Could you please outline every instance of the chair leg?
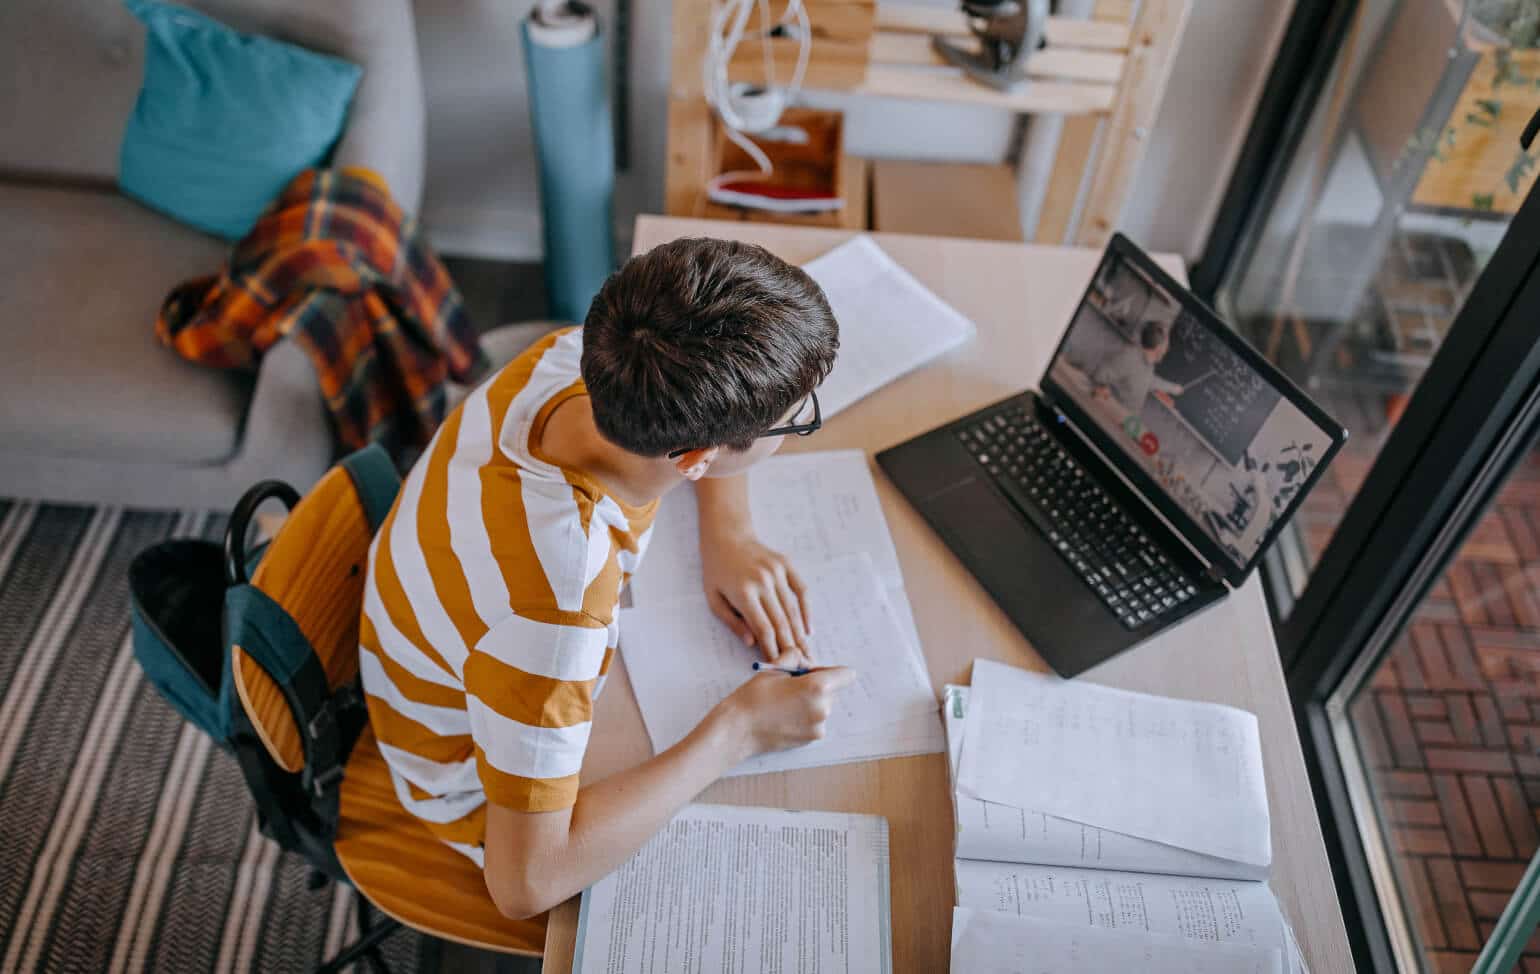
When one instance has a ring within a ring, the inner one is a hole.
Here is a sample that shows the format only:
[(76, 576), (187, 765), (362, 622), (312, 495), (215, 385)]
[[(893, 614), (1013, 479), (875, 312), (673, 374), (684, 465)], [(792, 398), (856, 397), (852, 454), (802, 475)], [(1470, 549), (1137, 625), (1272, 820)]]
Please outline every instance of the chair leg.
[(400, 922), (390, 917), (373, 918), (371, 909), (362, 895), (357, 895), (355, 899), (361, 936), (355, 943), (345, 948), (329, 961), (317, 969), (316, 974), (338, 974), (351, 965), (361, 960), (366, 962), (373, 974), (389, 974), (389, 970), (377, 947), (401, 928)]
[[(386, 962), (377, 945), (369, 948), (364, 956), (371, 974), (391, 974)], [(358, 913), (362, 931), (367, 931), (372, 928), (374, 921), (373, 909), (366, 898), (360, 893), (355, 893)], [(386, 921), (392, 923), (396, 922), (387, 917)]]

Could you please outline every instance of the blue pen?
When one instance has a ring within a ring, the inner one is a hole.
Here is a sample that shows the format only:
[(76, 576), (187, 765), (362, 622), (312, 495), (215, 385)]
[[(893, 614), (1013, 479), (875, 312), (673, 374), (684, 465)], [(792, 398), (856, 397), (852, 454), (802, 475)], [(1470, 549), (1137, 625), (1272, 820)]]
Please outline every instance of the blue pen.
[(785, 673), (791, 676), (796, 677), (805, 675), (813, 671), (809, 668), (804, 667), (794, 668), (783, 667), (757, 661), (752, 664), (754, 671), (775, 671)]

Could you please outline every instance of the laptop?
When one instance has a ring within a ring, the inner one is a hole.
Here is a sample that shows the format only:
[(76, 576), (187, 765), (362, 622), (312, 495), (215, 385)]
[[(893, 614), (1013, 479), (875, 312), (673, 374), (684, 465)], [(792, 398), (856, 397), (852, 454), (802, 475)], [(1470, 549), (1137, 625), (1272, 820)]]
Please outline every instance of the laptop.
[(1148, 639), (1221, 600), (1244, 581), (1348, 437), (1345, 430), (1127, 238), (1116, 234), (1109, 245), (1039, 385), (876, 455), (878, 463), (1052, 667), (1067, 678)]

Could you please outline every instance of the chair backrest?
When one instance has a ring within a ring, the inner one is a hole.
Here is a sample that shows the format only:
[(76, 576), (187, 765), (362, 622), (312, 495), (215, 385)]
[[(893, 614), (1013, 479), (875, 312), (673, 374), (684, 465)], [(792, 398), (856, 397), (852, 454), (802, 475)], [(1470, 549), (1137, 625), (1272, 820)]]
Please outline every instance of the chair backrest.
[[(398, 481), (382, 450), (371, 449), (367, 466), (359, 464), (360, 453), (332, 468), (292, 510), (265, 551), (249, 582), (289, 618), (315, 655), (324, 673), (328, 694), (353, 683), (359, 666), (358, 632), (369, 547), (375, 530), (393, 503)], [(242, 628), (227, 621), (231, 634), (231, 675), (242, 709), (273, 760), (284, 770), (296, 774), (305, 768), (305, 749), (289, 700), (273, 675), (241, 644)]]

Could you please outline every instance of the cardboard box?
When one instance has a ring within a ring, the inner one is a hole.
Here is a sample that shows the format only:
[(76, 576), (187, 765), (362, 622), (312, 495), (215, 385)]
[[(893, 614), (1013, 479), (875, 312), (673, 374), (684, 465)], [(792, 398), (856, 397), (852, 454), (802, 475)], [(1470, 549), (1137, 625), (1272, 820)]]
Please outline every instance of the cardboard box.
[(879, 231), (1019, 242), (1023, 240), (1015, 176), (1008, 166), (998, 165), (877, 160), (872, 163), (873, 229)]

